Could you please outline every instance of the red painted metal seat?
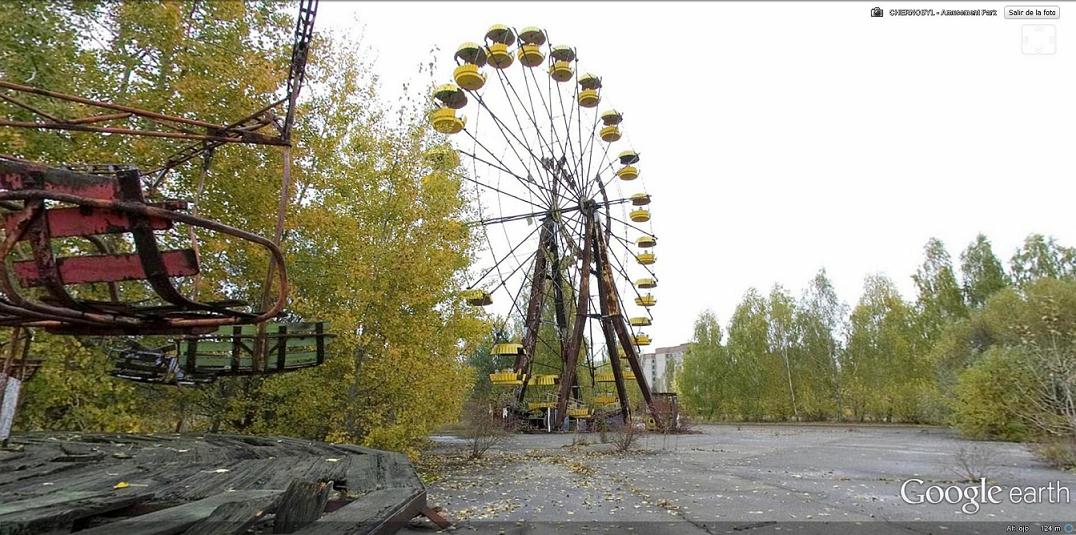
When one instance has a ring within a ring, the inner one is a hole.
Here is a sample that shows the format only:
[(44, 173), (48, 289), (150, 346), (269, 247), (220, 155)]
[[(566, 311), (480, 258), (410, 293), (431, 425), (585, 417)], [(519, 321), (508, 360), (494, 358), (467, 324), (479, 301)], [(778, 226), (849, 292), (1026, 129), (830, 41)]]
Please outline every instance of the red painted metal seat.
[[(110, 176), (81, 173), (0, 157), (0, 207), (6, 212), (3, 217), (4, 238), (0, 248), (0, 325), (26, 325), (44, 327), (51, 331), (80, 334), (175, 334), (209, 332), (223, 325), (261, 322), (279, 314), (286, 300), (287, 282), (280, 248), (260, 236), (186, 213), (187, 204), (183, 201), (145, 202), (137, 170), (122, 170)], [(266, 249), (278, 278), (277, 299), (264, 310), (250, 310), (238, 301), (201, 302), (182, 294), (172, 279), (199, 274), (199, 258), (194, 248), (161, 250), (156, 232), (169, 230), (177, 223), (198, 227), (256, 243)], [(128, 300), (121, 299), (117, 283), (140, 280), (144, 289)], [(133, 252), (113, 252), (102, 235), (124, 235), (118, 242), (131, 244)], [(84, 252), (85, 246), (72, 247), (70, 238), (85, 239), (97, 253), (59, 256), (57, 252)], [(91, 291), (71, 291), (77, 285), (104, 285), (108, 290), (107, 298)], [(15, 258), (20, 243), (29, 243), (29, 258)]]

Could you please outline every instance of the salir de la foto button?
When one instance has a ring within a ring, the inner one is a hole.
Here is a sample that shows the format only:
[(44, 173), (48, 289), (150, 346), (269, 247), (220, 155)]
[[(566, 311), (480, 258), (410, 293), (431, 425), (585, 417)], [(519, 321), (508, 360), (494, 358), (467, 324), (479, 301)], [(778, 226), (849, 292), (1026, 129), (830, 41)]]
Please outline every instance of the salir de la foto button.
[(1060, 15), (1059, 6), (1012, 5), (1004, 7), (1004, 16), (1008, 19), (1058, 19)]

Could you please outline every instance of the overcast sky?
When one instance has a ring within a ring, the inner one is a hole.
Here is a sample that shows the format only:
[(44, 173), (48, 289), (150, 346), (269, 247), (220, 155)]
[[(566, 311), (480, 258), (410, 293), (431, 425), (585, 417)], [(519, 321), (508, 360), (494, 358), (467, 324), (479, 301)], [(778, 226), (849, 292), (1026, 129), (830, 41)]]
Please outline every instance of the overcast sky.
[[(704, 309), (713, 309), (724, 324), (749, 286), (765, 291), (778, 283), (797, 295), (817, 270), (825, 266), (842, 299), (854, 305), (866, 275), (881, 272), (892, 277), (909, 300), (914, 297), (911, 279), (929, 236), (942, 238), (954, 259), (978, 232), (986, 233), (1005, 262), (1029, 232), (1052, 234), (1065, 244), (1076, 245), (1072, 208), (1076, 167), (1076, 10), (1064, 3), (1060, 20), (1047, 21), (1010, 20), (1000, 16), (1006, 4), (987, 2), (931, 3), (881, 2), (881, 8), (998, 9), (998, 17), (868, 17), (873, 3), (847, 2), (521, 3), (321, 2), (317, 25), (359, 35), (375, 55), (384, 94), (391, 98), (435, 46), (440, 47), (438, 79), (450, 80), (455, 46), (464, 41), (479, 41), (491, 23), (546, 28), (553, 42), (575, 45), (585, 68), (603, 76), (603, 102), (623, 111), (633, 147), (644, 155), (646, 188), (652, 195), (653, 228), (659, 239), (657, 271), (661, 281), (652, 334), (658, 347), (689, 341), (693, 319)], [(1052, 24), (1057, 48), (1053, 55), (1025, 55), (1022, 42), (1025, 24)]]

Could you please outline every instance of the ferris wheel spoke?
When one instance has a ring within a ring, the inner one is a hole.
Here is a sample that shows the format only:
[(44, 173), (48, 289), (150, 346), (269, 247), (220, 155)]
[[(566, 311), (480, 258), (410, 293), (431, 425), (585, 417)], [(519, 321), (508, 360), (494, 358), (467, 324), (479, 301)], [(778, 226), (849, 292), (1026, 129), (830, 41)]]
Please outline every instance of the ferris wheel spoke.
[[(532, 201), (508, 192), (502, 189), (485, 183), (473, 178), (463, 175), (462, 178), (479, 186), (481, 186), (491, 191), (520, 201), (530, 205), (536, 208), (544, 210), (546, 208)], [(525, 180), (509, 170), (481, 158), (471, 153), (460, 150), (458, 152), (486, 165), (492, 167), (512, 176), (519, 180)]]
[[(529, 168), (523, 161), (516, 152), (517, 157), (527, 171), (528, 178), (522, 178), (519, 174), (508, 172), (511, 176), (516, 178), (531, 194), (547, 202), (551, 202), (550, 198), (534, 190), (531, 186), (537, 187), (539, 191), (548, 193), (548, 190), (543, 186), (539, 184), (530, 177)], [(470, 132), (465, 129), (463, 131), (480, 147), (495, 160), (499, 163), (502, 170), (508, 168), (500, 158), (481, 142)]]
[(540, 148), (541, 156), (535, 155), (525, 133), (525, 129), (516, 110), (515, 106), (510, 98), (507, 101), (521, 135), (523, 135), (522, 141), (513, 132), (513, 137), (520, 142), (535, 161), (540, 171), (544, 170), (552, 175), (550, 178), (551, 182), (556, 181), (557, 177), (546, 167), (545, 147), (542, 143), (540, 132), (532, 106), (531, 113), (528, 113), (526, 107), (521, 98), (515, 90), (510, 81), (506, 82), (507, 78), (499, 69), (497, 72), (498, 79), (506, 95), (510, 87), (512, 93), (515, 97), (524, 113), (538, 132), (538, 144)]
[[(529, 106), (530, 112), (527, 116), (537, 135), (542, 152), (543, 159), (545, 156), (545, 150), (549, 150), (552, 157), (554, 147), (551, 141), (544, 138), (542, 134), (542, 130), (537, 121), (538, 117), (534, 104), (529, 85), (524, 84), (528, 94)], [(506, 93), (511, 89), (512, 94), (526, 114), (528, 104), (524, 103), (520, 95), (509, 78), (498, 70), (497, 72), (499, 81)], [(525, 68), (523, 76), (525, 83), (527, 71), (532, 70)], [(509, 99), (509, 104), (514, 110), (514, 106)], [(522, 125), (519, 126), (523, 130)]]
[(522, 239), (514, 246), (491, 267), (476, 280), (471, 283), (468, 287), (468, 289), (473, 288), (479, 284), (491, 273), (496, 270), (499, 270), (499, 266), (508, 258), (514, 255), (515, 251), (530, 239), (540, 227), (537, 227)]
[[(524, 160), (517, 149), (516, 144), (526, 151), (539, 170), (544, 169), (541, 159), (533, 153), (529, 145), (525, 140), (521, 140), (504, 121), (499, 118), (494, 111), (490, 108), (482, 97), (476, 93), (472, 92), (481, 108), (486, 110), (493, 121), (498, 130), (517, 158), (527, 171), (528, 176), (531, 176), (530, 167)], [(536, 181), (532, 181), (533, 184), (547, 192), (550, 191), (548, 187), (540, 184)], [(514, 111), (513, 105), (513, 115), (515, 115), (518, 124), (518, 116)], [(471, 135), (473, 140), (475, 136)], [(514, 138), (515, 144), (512, 143)], [(538, 172), (539, 177), (542, 175)]]
[[(570, 153), (573, 164), (575, 163), (576, 153), (573, 143), (571, 133), (569, 112), (565, 109), (564, 102), (563, 93), (558, 86), (557, 91), (557, 95), (565, 128), (565, 133), (564, 140), (561, 145), (561, 150), (565, 155), (565, 159)], [(578, 169), (574, 169), (573, 175), (580, 184), (578, 188), (582, 196), (582, 184), (585, 178), (578, 175)], [(573, 113), (578, 108), (571, 108)]]
[[(593, 159), (595, 135), (600, 118), (601, 117), (596, 114), (587, 143), (581, 151), (579, 159), (578, 171), (581, 172), (585, 169), (585, 173), (581, 175), (585, 181), (584, 195), (589, 195), (594, 193), (592, 190), (595, 181), (600, 181), (600, 176), (592, 180), (590, 174), (590, 169)], [(606, 143), (605, 153), (607, 154), (612, 143)], [(588, 160), (584, 168), (584, 159)]]

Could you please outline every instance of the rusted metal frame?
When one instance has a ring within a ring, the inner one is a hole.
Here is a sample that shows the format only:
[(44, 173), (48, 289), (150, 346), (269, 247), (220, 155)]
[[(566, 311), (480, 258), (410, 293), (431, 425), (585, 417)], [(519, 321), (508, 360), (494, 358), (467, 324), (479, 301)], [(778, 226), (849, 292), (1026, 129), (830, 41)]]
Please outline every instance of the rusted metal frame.
[(660, 416), (655, 408), (649, 386), (645, 379), (635, 346), (628, 331), (625, 320), (621, 312), (619, 295), (613, 282), (612, 272), (608, 260), (608, 244), (599, 237), (600, 254), (604, 264), (600, 279), (600, 283), (606, 288), (609, 313), (607, 317), (613, 328), (621, 345), (624, 349), (627, 360), (635, 376), (643, 398), (652, 416), (660, 427)]
[(617, 349), (617, 340), (610, 316), (610, 297), (604, 280), (607, 269), (608, 260), (599, 242), (599, 229), (587, 237), (594, 243), (594, 247), (599, 251), (595, 259), (595, 265), (599, 282), (598, 288), (599, 298), (599, 308), (601, 316), (600, 323), (604, 338), (612, 371), (623, 423), (630, 426), (630, 411), (620, 358)]
[(522, 340), (523, 354), (517, 356), (514, 365), (514, 370), (518, 373), (527, 373), (517, 393), (517, 399), (519, 403), (523, 403), (530, 378), (529, 372), (537, 343), (540, 328), (541, 316), (545, 298), (545, 290), (547, 274), (546, 270), (547, 266), (548, 244), (552, 237), (552, 221), (547, 216), (542, 223), (539, 241), (531, 276), (531, 286), (525, 322), (525, 332)]
[(163, 138), (206, 141), (219, 141), (227, 143), (238, 143), (283, 146), (287, 142), (277, 139), (252, 132), (240, 132), (240, 137), (232, 137), (217, 135), (154, 131), (114, 127), (101, 127), (82, 124), (64, 123), (44, 123), (20, 121), (0, 120), (0, 126), (35, 129), (79, 131)]
[(88, 124), (129, 118), (133, 115), (131, 113), (123, 112), (118, 113), (96, 115), (78, 119), (64, 121), (71, 124)]
[[(191, 310), (201, 310), (227, 314), (233, 312), (222, 308), (194, 301), (183, 296), (172, 282), (167, 266), (157, 243), (150, 218), (134, 213), (128, 216), (131, 222), (130, 231), (147, 281), (160, 298), (172, 304)], [(138, 171), (126, 171), (117, 174), (122, 201), (146, 204), (142, 194), (140, 179)], [(249, 318), (250, 314), (242, 314)]]
[[(558, 422), (562, 421), (566, 414), (568, 400), (575, 382), (575, 375), (579, 352), (581, 348), (585, 325), (588, 318), (590, 275), (590, 266), (592, 262), (593, 246), (591, 240), (585, 240), (582, 255), (582, 263), (583, 267), (580, 273), (578, 296), (575, 312), (575, 320), (564, 357), (564, 371), (560, 380), (560, 388), (556, 414)], [(594, 229), (594, 217), (593, 208), (589, 208), (583, 213), (586, 219), (585, 230), (586, 235), (592, 234)]]
[[(150, 120), (163, 121), (201, 128), (214, 132), (223, 132), (228, 130), (225, 126), (204, 121), (169, 115), (129, 106), (93, 100), (86, 98), (0, 80), (0, 88), (8, 89), (14, 91), (42, 96), (104, 109), (127, 113)], [(261, 144), (281, 144), (283, 140), (270, 138), (266, 136), (258, 135)], [(64, 120), (60, 119), (55, 126), (62, 126), (66, 124)], [(147, 132), (135, 130), (127, 133)], [(9, 123), (12, 121), (5, 121), (0, 124)], [(34, 123), (30, 123), (34, 127), (39, 127)], [(247, 135), (253, 135), (249, 132), (243, 133)], [(260, 143), (257, 141), (250, 141), (254, 143)]]
[[(88, 308), (78, 303), (65, 288), (58, 264), (51, 246), (51, 238), (47, 223), (45, 203), (42, 199), (25, 202), (25, 210), (31, 214), (24, 222), (16, 236), (18, 237), (27, 236), (31, 246), (35, 265), (42, 279), (42, 285), (51, 296), (61, 304), (70, 308), (84, 310)], [(0, 258), (7, 258), (7, 250)]]
[[(291, 146), (285, 146), (283, 150), (283, 169), (279, 202), (274, 234), (272, 242), (279, 252), (279, 247), (283, 237), (286, 213), (290, 202), (291, 178)], [(254, 343), (253, 367), (255, 371), (264, 370), (266, 365), (265, 344), (265, 326), (263, 322), (258, 322), (258, 337)], [(261, 307), (264, 308), (272, 290), (272, 280), (274, 276), (275, 264), (269, 264), (266, 283), (263, 292)], [(286, 288), (281, 289), (286, 292)]]
[(285, 112), (285, 117), (281, 137), (286, 140), (290, 140), (291, 129), (294, 121), (297, 98), (305, 79), (305, 69), (311, 42), (313, 38), (313, 28), (318, 6), (318, 0), (300, 0), (293, 41), (291, 60), (287, 84), (288, 98), (288, 106)]
[(29, 111), (34, 114), (45, 118), (55, 122), (63, 122), (63, 120), (46, 112), (12, 97), (6, 95), (0, 92), (0, 99), (11, 104)]
[[(216, 318), (178, 318), (166, 319), (169, 326), (180, 328), (207, 327), (264, 321), (278, 315), (286, 303), (287, 279), (283, 256), (278, 247), (270, 241), (258, 235), (210, 220), (139, 203), (89, 198), (65, 193), (43, 190), (19, 190), (15, 191), (0, 191), (0, 201), (42, 199), (113, 210), (150, 217), (158, 217), (196, 226), (256, 243), (269, 250), (271, 263), (276, 265), (279, 272), (276, 278), (280, 288), (276, 301), (266, 310), (249, 318), (232, 317)], [(63, 321), (67, 319), (97, 321), (108, 324), (143, 325), (138, 319), (111, 314), (106, 315), (74, 313), (68, 309), (38, 305), (46, 312), (58, 315), (54, 319)], [(4, 265), (0, 262), (0, 285), (9, 280), (10, 274)], [(1, 303), (0, 312), (5, 312)]]

